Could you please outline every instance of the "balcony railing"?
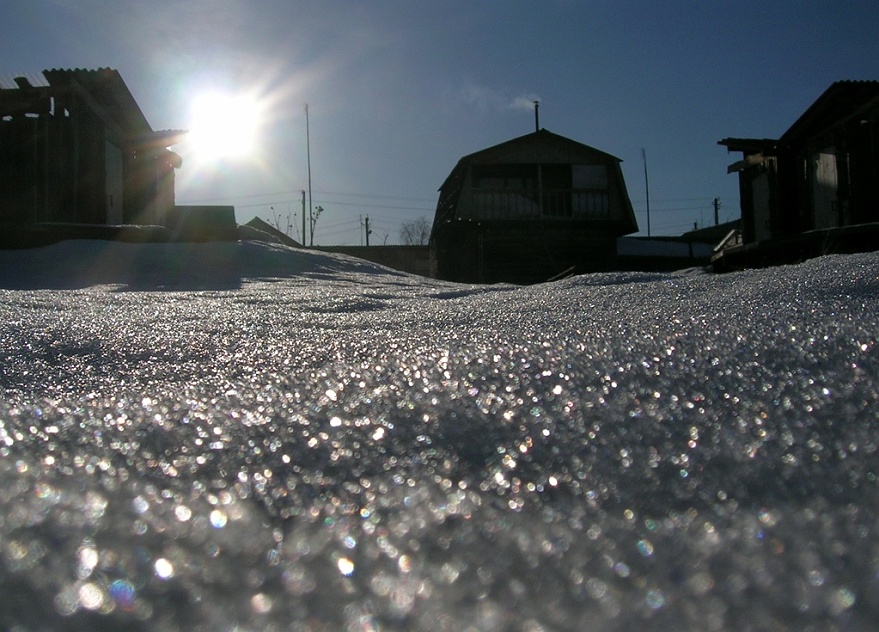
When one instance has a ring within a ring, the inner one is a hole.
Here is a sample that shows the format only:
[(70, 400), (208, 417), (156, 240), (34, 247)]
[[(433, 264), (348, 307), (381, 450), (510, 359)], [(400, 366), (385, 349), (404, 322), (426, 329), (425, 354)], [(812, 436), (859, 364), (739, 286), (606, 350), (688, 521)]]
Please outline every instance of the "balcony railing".
[(542, 197), (536, 190), (483, 190), (475, 189), (473, 196), (474, 207), (472, 215), (477, 218), (487, 220), (536, 219), (584, 219), (607, 220), (613, 217), (611, 210), (608, 190), (576, 189), (554, 189), (544, 190)]

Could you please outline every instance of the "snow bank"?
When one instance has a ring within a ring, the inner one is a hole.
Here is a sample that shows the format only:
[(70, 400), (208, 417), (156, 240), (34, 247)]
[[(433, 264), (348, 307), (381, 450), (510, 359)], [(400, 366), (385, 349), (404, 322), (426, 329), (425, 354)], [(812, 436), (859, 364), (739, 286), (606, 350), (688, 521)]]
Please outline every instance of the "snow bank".
[(340, 272), (396, 274), (389, 269), (355, 258), (290, 248), (282, 245), (251, 241), (195, 243), (128, 243), (100, 240), (70, 240), (42, 248), (23, 250), (0, 250), (0, 287), (7, 289), (75, 289), (100, 285), (114, 285), (122, 289), (140, 290), (163, 289), (232, 289), (240, 286), (242, 282), (262, 279), (336, 274)]
[(0, 253), (2, 288), (80, 288), (0, 291), (0, 627), (28, 629), (395, 630), (872, 629), (879, 610), (877, 510), (877, 400), (879, 396), (879, 255), (827, 256), (802, 265), (725, 275), (604, 274), (533, 287), (459, 286), (402, 275), (354, 259), (251, 244), (119, 248), (81, 242), (32, 253)]

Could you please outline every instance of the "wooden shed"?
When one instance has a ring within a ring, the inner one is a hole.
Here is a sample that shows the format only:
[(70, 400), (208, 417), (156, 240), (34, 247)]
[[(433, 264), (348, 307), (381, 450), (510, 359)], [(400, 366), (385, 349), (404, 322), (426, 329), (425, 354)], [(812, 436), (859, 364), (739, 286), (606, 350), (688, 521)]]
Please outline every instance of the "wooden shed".
[(612, 270), (616, 267), (616, 237), (638, 231), (638, 227), (620, 167), (620, 160), (612, 155), (540, 128), (536, 131), (461, 158), (441, 187), (430, 239), (432, 272), (437, 278), (460, 282), (483, 283), (507, 282), (525, 284), (541, 282), (564, 275)]
[(879, 222), (879, 81), (839, 81), (832, 84), (792, 125), (779, 139), (726, 138), (718, 142), (730, 151), (742, 152), (742, 159), (730, 166), (728, 172), (738, 174), (740, 185), (743, 241), (745, 245), (791, 237), (809, 232), (841, 228)]
[(182, 139), (183, 131), (153, 131), (118, 72), (107, 67), (96, 70), (60, 69), (43, 71), (41, 80), (33, 83), (23, 76), (15, 79), (16, 86), (0, 86), (0, 224), (22, 225), (42, 223), (110, 224), (164, 224), (174, 205), (174, 175), (182, 160), (167, 148)]

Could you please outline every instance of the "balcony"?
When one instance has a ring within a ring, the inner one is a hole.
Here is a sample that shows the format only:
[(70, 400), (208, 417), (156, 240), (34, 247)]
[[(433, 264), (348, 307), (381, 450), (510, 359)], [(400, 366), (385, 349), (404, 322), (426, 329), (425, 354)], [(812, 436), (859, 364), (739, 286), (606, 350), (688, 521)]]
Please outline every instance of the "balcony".
[(613, 218), (608, 191), (591, 189), (544, 189), (542, 196), (535, 190), (496, 190), (474, 189), (471, 216), (481, 220), (521, 220), (525, 219), (546, 220), (609, 220)]

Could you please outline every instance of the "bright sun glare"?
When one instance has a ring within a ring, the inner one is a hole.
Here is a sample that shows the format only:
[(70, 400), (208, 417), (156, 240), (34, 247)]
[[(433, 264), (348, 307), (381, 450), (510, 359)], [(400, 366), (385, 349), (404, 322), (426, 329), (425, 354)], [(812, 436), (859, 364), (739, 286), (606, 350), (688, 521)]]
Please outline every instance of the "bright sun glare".
[(198, 97), (192, 104), (192, 115), (188, 141), (199, 161), (212, 161), (226, 159), (242, 159), (252, 156), (256, 148), (261, 115), (260, 108), (256, 100), (249, 97), (214, 93), (207, 93)]

